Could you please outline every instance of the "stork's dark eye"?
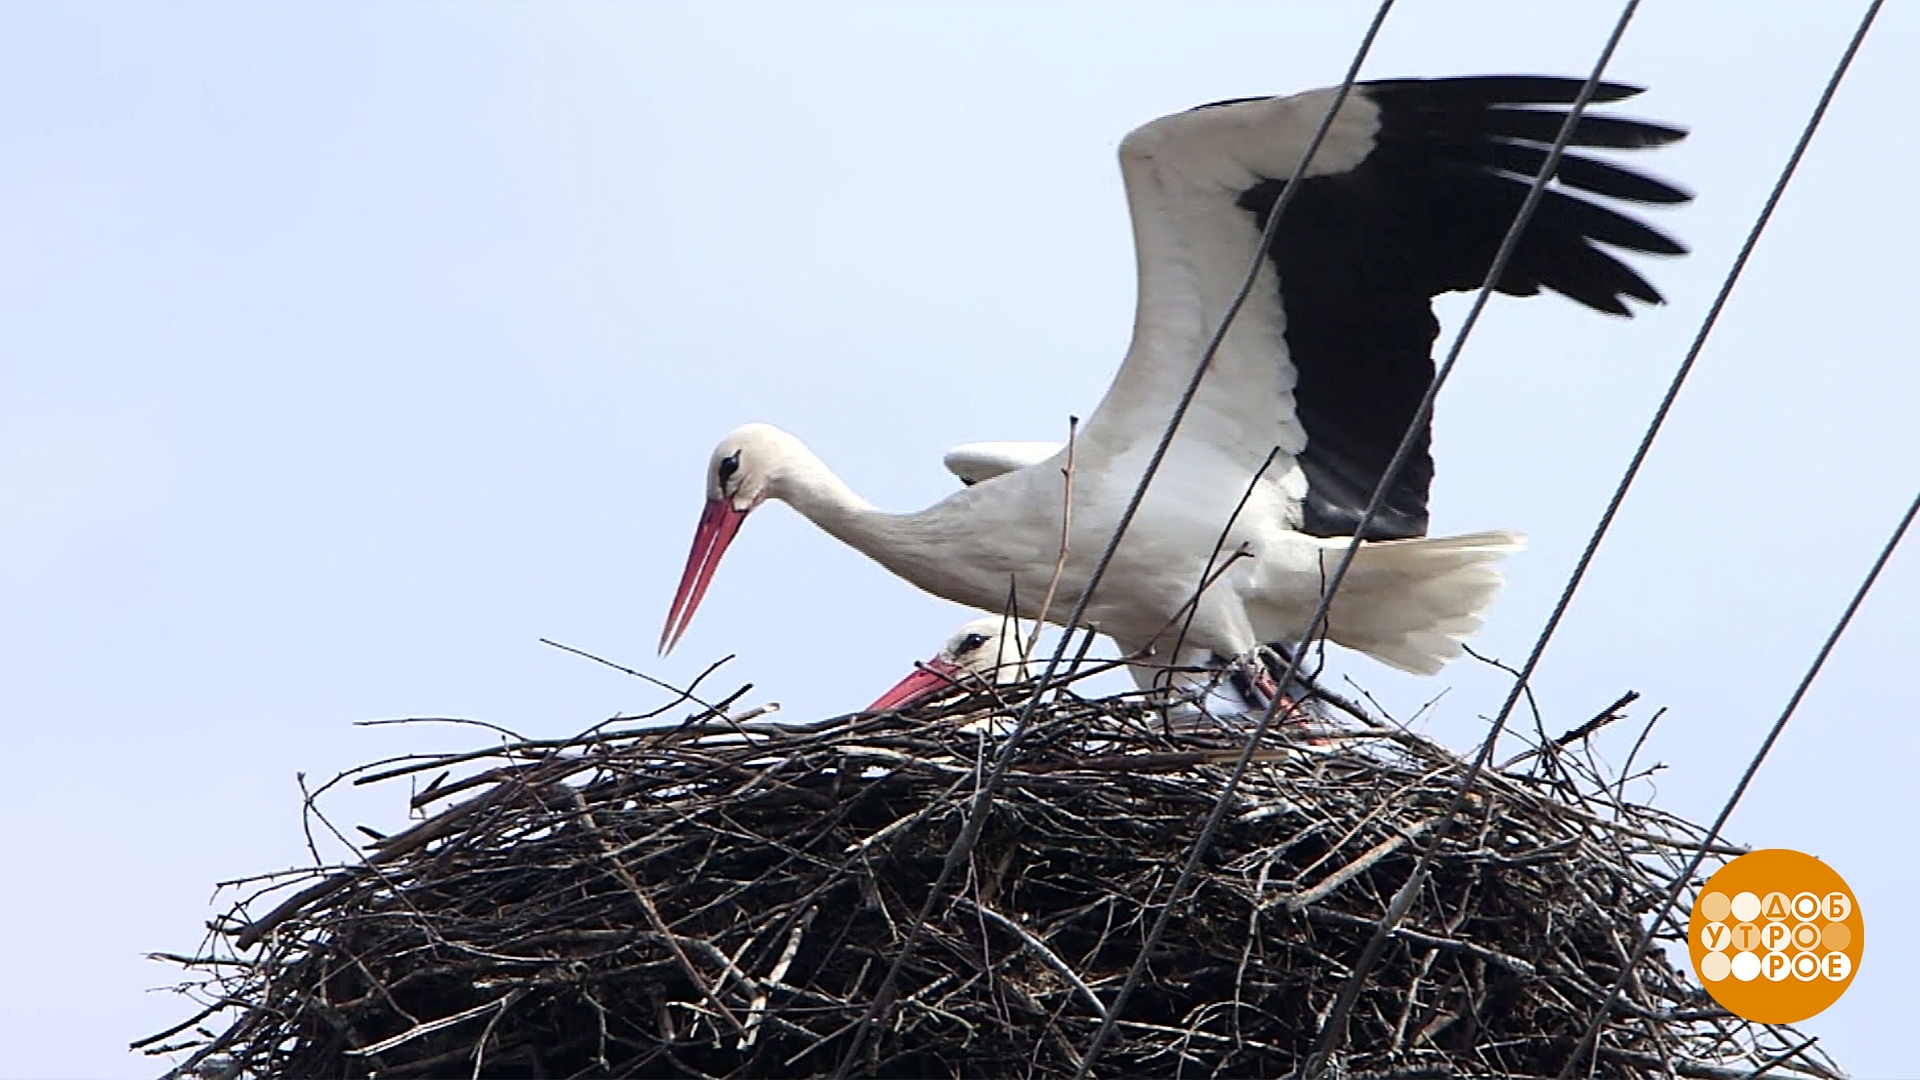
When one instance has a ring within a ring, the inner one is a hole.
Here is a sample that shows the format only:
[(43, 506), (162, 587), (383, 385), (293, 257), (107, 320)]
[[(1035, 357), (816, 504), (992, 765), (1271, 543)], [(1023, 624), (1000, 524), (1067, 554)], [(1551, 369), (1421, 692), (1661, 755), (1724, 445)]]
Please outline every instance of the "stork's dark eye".
[(717, 467), (716, 472), (717, 481), (723, 488), (731, 477), (736, 473), (739, 467), (740, 451), (736, 450), (735, 452), (722, 460)]
[(969, 633), (959, 641), (958, 652), (964, 653), (970, 652), (979, 648), (986, 643), (988, 639), (986, 635), (978, 633)]

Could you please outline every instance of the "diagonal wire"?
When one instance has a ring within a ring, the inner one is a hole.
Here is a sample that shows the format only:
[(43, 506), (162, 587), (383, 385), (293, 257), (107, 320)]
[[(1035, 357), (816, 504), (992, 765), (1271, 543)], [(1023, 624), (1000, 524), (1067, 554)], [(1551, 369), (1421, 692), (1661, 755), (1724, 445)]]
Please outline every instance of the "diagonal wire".
[(1285, 210), (1300, 189), (1300, 183), (1355, 83), (1359, 71), (1391, 9), (1394, 0), (1381, 1), (1345, 75), (1272, 212), (1242, 282), (1206, 346), (1133, 493), (1065, 625), (1069, 629), (1057, 647), (971, 803), (963, 825), (921, 907), (905, 942), (891, 963), (870, 1005), (856, 1024), (848, 1048), (834, 1075), (837, 1080), (847, 1076), (872, 1024), (890, 1004), (892, 991), (906, 962), (916, 948), (945, 889), (959, 866), (967, 860), (984, 825), (986, 815), (1028, 729), (1034, 711), (1064, 658), (1074, 627), (1080, 625), (1097, 587), (1129, 527), (1233, 321), (1249, 298)]
[(1827, 109), (1881, 5), (1881, 0), (1873, 0), (1851, 41), (1834, 70), (1795, 147), (1780, 174), (1668, 388), (1560, 596), (1497, 715), (1493, 730), (1500, 731), (1529, 685), (1529, 681), (1640, 470), (1671, 409), (1818, 128)]
[(1675, 905), (1679, 896), (1696, 872), (1818, 674), (1920, 511), (1920, 493), (1916, 495), (1815, 656), (1784, 707), (1684, 870), (1674, 878), (1661, 905), (1652, 913), (1621, 970), (1588, 1025), (1581, 1041), (1559, 1075), (1570, 1078), (1581, 1057), (1591, 1051), (1611, 1004), (1651, 945), (1653, 932), (1661, 917)]
[[(1682, 382), (1812, 139), (1882, 5), (1882, 0), (1873, 0), (1836, 66), (1769, 198), (1754, 225), (1704, 323), (1545, 629), (1507, 701), (1509, 707), (1535, 665), (1644, 457)], [(1920, 507), (1918, 496), (1839, 620), (1721, 812), (1703, 843), (1710, 846), (1790, 717)], [(1705, 855), (1698, 852), (1675, 882), (1659, 912), (1655, 913), (1636, 941), (1626, 963), (1596, 1011), (1579, 1045), (1561, 1075), (1567, 1077), (1594, 1043), (1615, 997), (1649, 947), (1657, 921), (1676, 901), (1686, 881), (1690, 880)]]
[[(1385, 494), (1412, 453), (1417, 434), (1432, 412), (1434, 401), (1457, 362), (1469, 336), (1496, 287), (1575, 130), (1640, 0), (1628, 0), (1592, 71), (1568, 111), (1554, 143), (1508, 229), (1472, 305), (1354, 529), (1355, 534), (1337, 564), (1278, 684), (1284, 688), (1296, 675), (1307, 648), (1319, 632), (1335, 595), (1363, 542), (1361, 537), (1385, 500)], [(1142, 977), (1149, 954), (1162, 937), (1178, 899), (1191, 880), (1225, 814), (1230, 801), (1284, 699), (1277, 697), (1266, 709), (1217, 799), (1185, 864), (1104, 1020), (1076, 1070), (1076, 1080), (1086, 1078), (1122, 1014), (1125, 1002)], [(1414, 870), (1348, 978), (1303, 1070), (1310, 1077), (1344, 1032), (1344, 1025), (1366, 972), (1384, 949), (1385, 940), (1406, 912), (1425, 868), (1492, 748), (1489, 741), (1435, 829)]]
[[(1328, 1056), (1345, 1036), (1343, 1025), (1359, 994), (1361, 979), (1379, 958), (1387, 936), (1409, 908), (1436, 851), (1472, 784), (1483, 770), (1516, 703), (1527, 687), (1527, 680), (1613, 518), (1681, 386), (1803, 153), (1840, 80), (1872, 21), (1881, 0), (1875, 0), (1842, 59), (1783, 174), (1757, 221), (1639, 448), (1545, 630), (1515, 684), (1443, 821), (1423, 848), (1408, 881), (1396, 895), (1386, 917), (1351, 974), (1310, 1060), (1308, 1073), (1325, 1065)], [(1632, 973), (1630, 962), (1620, 974), (1620, 984)], [(1632, 959), (1634, 963), (1644, 951), (1644, 944)]]

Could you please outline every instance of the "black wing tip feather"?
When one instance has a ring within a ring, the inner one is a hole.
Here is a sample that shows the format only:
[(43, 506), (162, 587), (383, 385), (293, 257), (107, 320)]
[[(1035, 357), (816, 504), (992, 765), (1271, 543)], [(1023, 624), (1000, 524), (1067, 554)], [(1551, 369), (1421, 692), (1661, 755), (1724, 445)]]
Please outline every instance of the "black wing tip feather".
[[(1412, 94), (1452, 104), (1527, 104), (1531, 106), (1569, 106), (1580, 97), (1580, 86), (1586, 86), (1586, 79), (1573, 79), (1564, 75), (1441, 75), (1416, 79), (1366, 79), (1355, 85), (1370, 96)], [(1629, 83), (1598, 83), (1591, 98), (1597, 102), (1620, 102), (1647, 92), (1647, 88)]]
[[(1389, 79), (1361, 83), (1355, 88), (1385, 108), (1404, 108), (1417, 113), (1448, 112), (1478, 112), (1495, 121), (1482, 126), (1484, 133), (1551, 143), (1566, 112), (1540, 106), (1568, 106), (1577, 100), (1585, 79), (1532, 75)], [(1605, 116), (1590, 116), (1579, 124), (1572, 143), (1625, 149), (1658, 147), (1686, 138), (1687, 129), (1665, 123)], [(1647, 88), (1628, 83), (1600, 82), (1590, 99), (1590, 104), (1611, 104), (1640, 95)]]
[[(1640, 149), (1655, 148), (1683, 140), (1688, 134), (1687, 129), (1664, 123), (1585, 112), (1577, 122), (1569, 144), (1617, 149)], [(1518, 107), (1511, 101), (1484, 106), (1473, 115), (1482, 122), (1474, 129), (1483, 134), (1549, 145), (1554, 142), (1568, 113), (1564, 110)], [(1407, 110), (1416, 115), (1423, 111), (1416, 106)]]
[[(1536, 75), (1478, 75), (1370, 80), (1356, 84), (1371, 97), (1413, 95), (1453, 105), (1483, 104), (1571, 105), (1587, 80), (1573, 77)], [(1645, 92), (1646, 87), (1628, 83), (1603, 81), (1596, 85), (1591, 102), (1610, 103), (1628, 99)]]
[[(1430, 180), (1443, 182), (1463, 207), (1478, 204), (1497, 220), (1508, 220), (1543, 165), (1585, 80), (1531, 75), (1395, 80), (1365, 85), (1364, 92), (1382, 109), (1380, 142), (1435, 164)], [(1600, 312), (1631, 318), (1630, 300), (1657, 306), (1665, 300), (1650, 283), (1606, 249), (1665, 256), (1685, 255), (1688, 248), (1672, 237), (1607, 205), (1606, 201), (1670, 206), (1689, 202), (1694, 196), (1683, 188), (1592, 157), (1569, 153), (1561, 157), (1548, 198), (1498, 289), (1511, 295), (1533, 295), (1545, 287)], [(1684, 139), (1687, 130), (1675, 125), (1588, 112), (1579, 117), (1569, 141), (1570, 146), (1614, 150), (1654, 148)], [(1643, 87), (1605, 81), (1596, 86), (1591, 102), (1608, 103), (1634, 97)]]
[[(1478, 113), (1498, 122), (1480, 126), (1480, 133), (1551, 144), (1565, 112), (1540, 106), (1569, 106), (1576, 100), (1586, 80), (1567, 77), (1530, 75), (1382, 79), (1358, 82), (1353, 89), (1387, 108), (1400, 107), (1416, 112)], [(1660, 122), (1605, 116), (1585, 116), (1577, 127), (1573, 144), (1632, 150), (1663, 146), (1686, 138), (1687, 129)], [(1594, 104), (1610, 104), (1638, 96), (1647, 88), (1629, 83), (1600, 82), (1589, 100)], [(1271, 100), (1270, 95), (1224, 99), (1195, 106), (1189, 112)]]
[[(1524, 75), (1483, 76), (1409, 77), (1357, 81), (1352, 89), (1374, 98), (1416, 95), (1435, 103), (1456, 107), (1476, 105), (1567, 105), (1576, 100), (1585, 80), (1558, 76)], [(1604, 81), (1597, 85), (1590, 101), (1609, 104), (1643, 94), (1645, 86)], [(1273, 94), (1222, 99), (1194, 106), (1189, 112), (1271, 100)]]
[[(1307, 179), (1268, 251), (1279, 280), (1289, 358), (1297, 372), (1292, 404), (1307, 439), (1297, 459), (1307, 482), (1299, 527), (1314, 536), (1350, 536), (1405, 432), (1418, 423), (1416, 453), (1383, 495), (1382, 507), (1365, 534), (1375, 539), (1425, 535), (1433, 470), (1428, 423), (1417, 409), (1433, 375), (1432, 347), (1439, 330), (1430, 299), (1446, 291), (1478, 289), (1585, 81), (1573, 78), (1511, 75), (1369, 81), (1355, 90), (1378, 109), (1379, 124), (1368, 152), (1351, 168)], [(1635, 304), (1663, 304), (1660, 293), (1618, 253), (1683, 254), (1685, 246), (1607, 203), (1672, 205), (1690, 200), (1690, 192), (1593, 157), (1567, 154), (1495, 286), (1502, 293), (1526, 297), (1550, 290), (1597, 312), (1632, 318)], [(1585, 113), (1574, 129), (1571, 145), (1612, 149), (1659, 146), (1685, 137), (1683, 128)], [(1287, 181), (1263, 176), (1235, 200), (1263, 229)], [(1590, 101), (1600, 105), (1641, 94), (1639, 85), (1598, 83)]]

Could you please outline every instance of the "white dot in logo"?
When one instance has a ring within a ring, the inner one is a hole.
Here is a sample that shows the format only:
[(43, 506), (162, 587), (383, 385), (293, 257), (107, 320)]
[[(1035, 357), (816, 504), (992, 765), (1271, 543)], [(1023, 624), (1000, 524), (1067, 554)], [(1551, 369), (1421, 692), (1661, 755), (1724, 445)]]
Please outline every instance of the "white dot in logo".
[(1760, 972), (1761, 965), (1759, 954), (1752, 952), (1740, 952), (1731, 958), (1731, 971), (1734, 976), (1741, 981), (1752, 981)]
[(1830, 952), (1825, 955), (1821, 967), (1822, 974), (1830, 981), (1839, 982), (1845, 980), (1851, 974), (1851, 958), (1846, 952)]
[(1727, 978), (1731, 970), (1731, 961), (1724, 952), (1710, 952), (1703, 957), (1700, 963), (1700, 973), (1705, 981), (1718, 982)]
[(1822, 968), (1821, 959), (1817, 954), (1806, 952), (1794, 953), (1792, 966), (1795, 978), (1801, 981), (1811, 981), (1820, 975)]
[(1777, 950), (1766, 954), (1761, 960), (1760, 965), (1761, 973), (1770, 981), (1778, 982), (1785, 980), (1791, 970), (1791, 962), (1786, 954)]
[(1802, 892), (1793, 896), (1792, 907), (1795, 918), (1802, 921), (1810, 921), (1815, 919), (1821, 914), (1822, 902), (1820, 897), (1810, 892)]
[(1760, 911), (1760, 898), (1753, 893), (1744, 891), (1733, 896), (1731, 903), (1731, 912), (1737, 922), (1751, 922), (1757, 917)]
[(1848, 918), (1852, 911), (1852, 899), (1847, 893), (1837, 891), (1827, 894), (1824, 898), (1825, 915), (1829, 921), (1842, 922)]
[(1770, 952), (1778, 952), (1784, 949), (1792, 935), (1784, 922), (1768, 922), (1761, 928), (1760, 939), (1763, 948)]
[(1723, 893), (1715, 891), (1701, 896), (1698, 903), (1698, 909), (1703, 917), (1710, 922), (1724, 922), (1730, 913), (1730, 899)]

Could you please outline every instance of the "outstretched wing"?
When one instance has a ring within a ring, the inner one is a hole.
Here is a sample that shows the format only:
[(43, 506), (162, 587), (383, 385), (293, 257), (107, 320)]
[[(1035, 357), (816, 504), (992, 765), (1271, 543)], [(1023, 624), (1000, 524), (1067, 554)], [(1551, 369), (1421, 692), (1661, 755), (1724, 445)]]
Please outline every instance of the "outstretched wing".
[(1060, 452), (1062, 444), (1051, 442), (981, 442), (960, 445), (950, 450), (943, 457), (944, 466), (966, 486), (970, 486), (1045, 461)]
[[(1576, 79), (1508, 76), (1362, 82), (1349, 94), (1278, 228), (1252, 295), (1231, 328), (1183, 429), (1252, 471), (1276, 445), (1296, 458), (1306, 481), (1296, 527), (1319, 536), (1350, 535), (1433, 376), (1434, 296), (1478, 287), (1582, 83)], [(1085, 431), (1089, 442), (1155, 438), (1254, 256), (1261, 231), (1335, 92), (1318, 90), (1289, 97), (1222, 102), (1148, 123), (1125, 139), (1120, 154), (1135, 230), (1140, 289), (1134, 334), (1127, 359)], [(1691, 195), (1664, 182), (1579, 153), (1567, 153), (1496, 287), (1519, 297), (1550, 289), (1596, 311), (1630, 315), (1629, 301), (1660, 303), (1660, 293), (1615, 253), (1683, 254), (1681, 244), (1607, 203), (1680, 204)], [(1423, 425), (1411, 460), (1389, 489), (1369, 537), (1424, 535), (1433, 466)], [(1576, 125), (1571, 146), (1610, 149), (1653, 147), (1684, 137), (1672, 126), (1589, 113)], [(1639, 88), (1605, 82), (1594, 95), (1595, 104), (1631, 98)]]

